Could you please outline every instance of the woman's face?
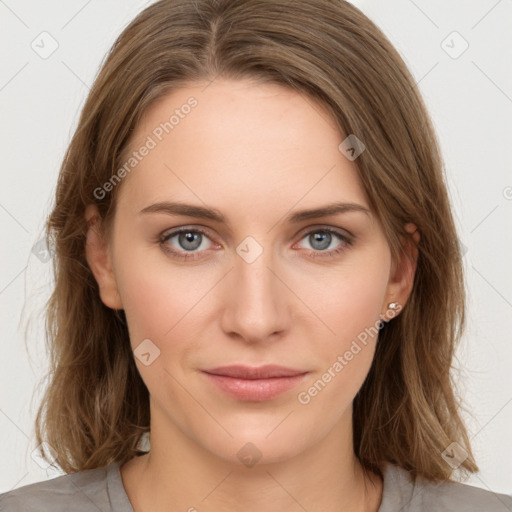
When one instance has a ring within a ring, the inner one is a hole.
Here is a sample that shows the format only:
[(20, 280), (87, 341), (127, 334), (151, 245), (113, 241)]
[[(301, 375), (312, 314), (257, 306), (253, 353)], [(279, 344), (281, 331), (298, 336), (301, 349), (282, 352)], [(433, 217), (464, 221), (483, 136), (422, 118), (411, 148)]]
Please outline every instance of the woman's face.
[[(112, 267), (111, 280), (97, 268), (91, 247), (87, 255), (100, 285), (102, 300), (110, 307), (125, 310), (135, 361), (150, 394), (152, 431), (181, 434), (224, 460), (239, 462), (251, 457), (263, 462), (281, 461), (300, 453), (332, 434), (351, 433), (352, 402), (371, 366), (381, 314), (386, 314), (388, 302), (406, 302), (412, 276), (392, 271), (390, 250), (380, 225), (372, 213), (354, 164), (338, 147), (347, 135), (341, 135), (327, 112), (314, 101), (279, 86), (217, 79), (212, 83), (184, 87), (159, 100), (142, 117), (130, 145), (132, 160), (121, 185), (108, 257)], [(302, 374), (295, 378), (252, 381), (210, 375), (204, 372), (232, 364), (253, 367), (278, 364)], [(353, 205), (327, 215), (303, 214), (335, 204)]]

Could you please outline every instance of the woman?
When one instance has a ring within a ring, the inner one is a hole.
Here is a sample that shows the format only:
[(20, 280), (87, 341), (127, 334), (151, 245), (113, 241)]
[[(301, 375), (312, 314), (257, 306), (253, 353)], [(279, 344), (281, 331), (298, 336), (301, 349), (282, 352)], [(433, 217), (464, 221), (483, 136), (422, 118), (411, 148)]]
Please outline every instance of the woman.
[[(453, 355), (464, 324), (464, 289), (460, 253), (435, 134), (414, 82), (403, 61), (379, 29), (353, 5), (341, 1), (163, 0), (145, 9), (120, 35), (97, 77), (61, 169), (54, 208), (47, 223), (48, 243), (55, 246), (55, 289), (47, 310), (53, 375), (36, 420), (37, 440), (68, 475), (26, 486), (0, 496), (3, 510), (213, 511), (250, 510), (366, 511), (431, 510), (509, 510), (511, 497), (455, 482), (451, 474), (478, 471), (449, 373)], [(141, 450), (143, 435), (150, 433), (150, 451)]]

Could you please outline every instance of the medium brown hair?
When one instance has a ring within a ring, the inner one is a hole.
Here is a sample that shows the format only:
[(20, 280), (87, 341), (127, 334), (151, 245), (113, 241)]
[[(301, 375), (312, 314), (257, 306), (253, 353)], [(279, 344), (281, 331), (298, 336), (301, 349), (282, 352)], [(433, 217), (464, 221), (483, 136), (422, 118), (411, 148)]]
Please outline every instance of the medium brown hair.
[(406, 223), (413, 222), (419, 229), (418, 259), (411, 296), (400, 314), (381, 329), (371, 370), (353, 402), (354, 450), (364, 469), (380, 473), (381, 463), (388, 461), (430, 479), (451, 480), (452, 469), (440, 454), (454, 441), (469, 452), (458, 471), (478, 472), (460, 413), (462, 402), (457, 397), (451, 372), (454, 352), (465, 324), (465, 295), (461, 256), (445, 181), (444, 168), (434, 130), (416, 84), (401, 57), (378, 27), (353, 5), (341, 0), (161, 0), (143, 10), (118, 37), (97, 75), (61, 167), (53, 209), (46, 223), (46, 244), (54, 246), (55, 287), (48, 304), (46, 330), (50, 362), (49, 383), (36, 417), (37, 443), (45, 441), (56, 451), (56, 463), (67, 473), (124, 462), (141, 453), (138, 442), (150, 426), (148, 391), (135, 365), (124, 313), (107, 308), (100, 299), (98, 286), (85, 257), (86, 224), (84, 213), (87, 204), (97, 204), (107, 236), (115, 211), (115, 200), (122, 183), (100, 199), (93, 193), (118, 171), (142, 113), (157, 99), (185, 84), (224, 77), (234, 79), (249, 78), (290, 88), (326, 106), (343, 135), (354, 134), (367, 146), (355, 163), (372, 208), (381, 223), (395, 262), (403, 252)]

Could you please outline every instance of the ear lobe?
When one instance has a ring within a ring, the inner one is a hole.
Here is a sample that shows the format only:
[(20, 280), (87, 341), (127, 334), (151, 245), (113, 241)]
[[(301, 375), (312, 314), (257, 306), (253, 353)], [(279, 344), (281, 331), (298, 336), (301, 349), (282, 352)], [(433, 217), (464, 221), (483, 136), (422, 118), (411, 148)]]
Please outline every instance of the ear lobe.
[(418, 254), (418, 250), (417, 246), (420, 239), (419, 231), (414, 224), (410, 223), (405, 226), (406, 231), (411, 235), (403, 241), (403, 249), (399, 260), (394, 262), (390, 275), (384, 308), (387, 312), (389, 302), (397, 302), (403, 307), (409, 298), (413, 285), (417, 264)]
[(101, 229), (101, 217), (96, 206), (91, 204), (86, 207), (85, 216), (88, 227), (86, 238), (85, 253), (88, 264), (99, 286), (100, 297), (103, 303), (108, 307), (112, 309), (123, 309), (121, 298), (119, 294), (112, 265), (111, 257), (108, 245), (103, 236)]

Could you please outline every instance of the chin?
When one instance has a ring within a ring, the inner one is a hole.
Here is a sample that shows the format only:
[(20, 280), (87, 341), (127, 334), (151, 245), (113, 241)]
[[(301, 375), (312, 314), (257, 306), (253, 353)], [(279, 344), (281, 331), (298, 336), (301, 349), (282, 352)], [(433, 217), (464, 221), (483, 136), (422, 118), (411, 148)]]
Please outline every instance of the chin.
[[(279, 427), (274, 431), (266, 427), (258, 431), (253, 428), (247, 429), (246, 433), (240, 429), (233, 438), (226, 439), (227, 436), (222, 436), (222, 439), (214, 439), (210, 436), (202, 443), (203, 447), (216, 456), (231, 464), (235, 463), (248, 468), (287, 461), (300, 454), (307, 446), (303, 445), (306, 436), (284, 429), (278, 433)], [(297, 443), (298, 438), (303, 443)]]

